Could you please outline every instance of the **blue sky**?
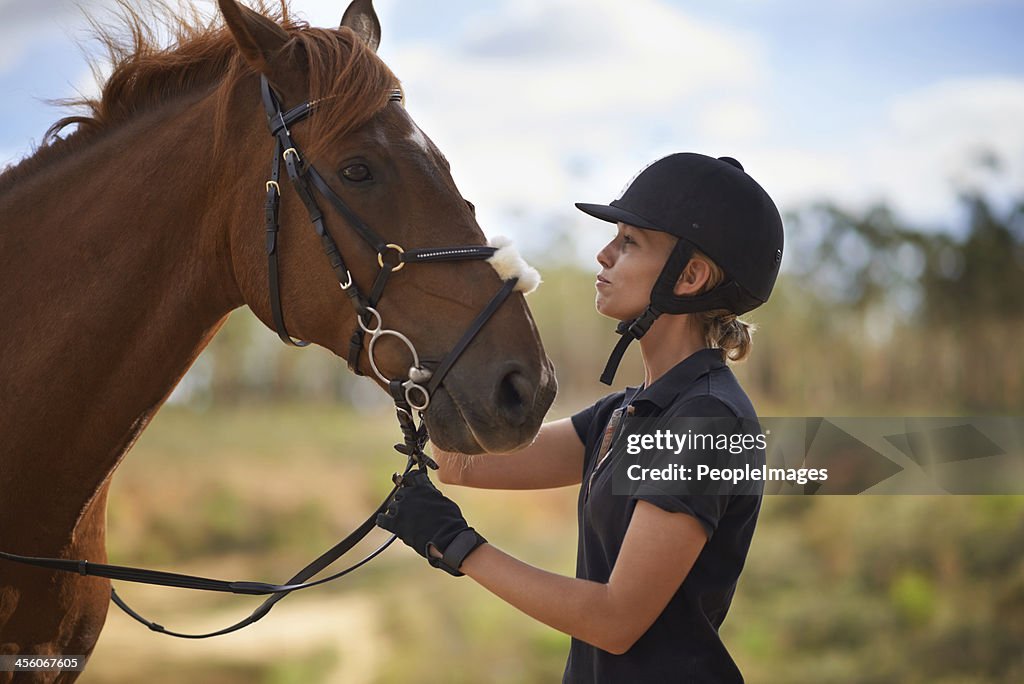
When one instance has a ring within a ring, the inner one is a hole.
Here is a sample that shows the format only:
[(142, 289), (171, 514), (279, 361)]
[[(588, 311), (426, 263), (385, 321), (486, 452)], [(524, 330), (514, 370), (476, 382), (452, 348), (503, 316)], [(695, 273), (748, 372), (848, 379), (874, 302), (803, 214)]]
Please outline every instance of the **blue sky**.
[[(442, 4), (405, 0), (377, 0), (384, 31), (381, 55), (404, 81), (412, 114), (450, 159), (462, 192), (476, 202), (485, 231), (512, 234), (541, 250), (552, 232), (572, 234), (583, 258), (606, 236), (593, 236), (570, 204), (574, 201), (608, 201), (644, 163), (672, 151), (687, 150), (738, 157), (786, 211), (825, 196), (855, 207), (881, 198), (918, 223), (942, 225), (954, 222), (952, 183), (979, 184), (998, 196), (1024, 187), (1024, 11), (1024, 2), (950, 0), (718, 1), (616, 0), (458, 0)], [(88, 70), (72, 38), (81, 35), (82, 22), (70, 0), (0, 1), (0, 87), (4, 125), (0, 130), (0, 165), (20, 159), (60, 112), (38, 100), (70, 96), (76, 88), (92, 89)], [(336, 24), (344, 4), (293, 0), (293, 9), (318, 25)], [(1004, 155), (1006, 171), (997, 177), (971, 166), (977, 150), (988, 147)]]

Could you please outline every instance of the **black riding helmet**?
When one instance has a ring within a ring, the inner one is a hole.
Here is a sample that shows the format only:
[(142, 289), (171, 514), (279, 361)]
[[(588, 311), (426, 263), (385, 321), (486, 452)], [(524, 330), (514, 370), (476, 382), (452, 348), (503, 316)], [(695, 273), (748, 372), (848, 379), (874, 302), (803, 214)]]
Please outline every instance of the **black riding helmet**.
[[(777, 208), (763, 188), (746, 173), (738, 161), (729, 157), (716, 158), (694, 153), (676, 153), (653, 162), (631, 181), (620, 197), (608, 205), (576, 203), (577, 208), (599, 219), (669, 233), (679, 238), (652, 290), (650, 304), (637, 319), (620, 322), (616, 331), (623, 336), (616, 346), (601, 377), (602, 382), (610, 385), (623, 354), (632, 340), (641, 338), (662, 313), (676, 314), (725, 309), (737, 315), (750, 311), (767, 301), (777, 278), (783, 254), (783, 224)], [(696, 296), (680, 297), (673, 293), (674, 286), (693, 253), (698, 249), (712, 259), (724, 272), (725, 280), (710, 291)]]

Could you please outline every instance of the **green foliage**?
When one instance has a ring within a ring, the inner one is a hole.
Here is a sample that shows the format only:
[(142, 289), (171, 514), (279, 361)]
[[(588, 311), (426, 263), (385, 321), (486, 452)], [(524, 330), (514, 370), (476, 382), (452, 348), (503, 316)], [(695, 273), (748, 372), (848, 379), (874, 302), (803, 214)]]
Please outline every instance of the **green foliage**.
[(873, 306), (890, 306), (908, 319), (921, 320), (931, 326), (958, 325), (993, 320), (1021, 320), (1024, 309), (1024, 209), (1024, 194), (1004, 206), (977, 190), (961, 191), (962, 218), (945, 226), (922, 228), (901, 221), (890, 208), (880, 204), (855, 213), (825, 201), (787, 216), (787, 238), (791, 244), (786, 265), (813, 295), (832, 307), (842, 307), (864, 314)]
[(961, 199), (967, 216), (967, 235), (960, 243), (944, 236), (934, 237), (928, 244), (929, 249), (927, 265), (922, 278), (922, 286), (928, 294), (924, 313), (930, 323), (939, 325), (959, 320), (974, 323), (990, 320), (1017, 319), (1024, 317), (1024, 226), (1024, 196), (1003, 212), (977, 191), (963, 194)]
[(935, 588), (929, 578), (921, 573), (911, 570), (901, 573), (890, 586), (889, 593), (890, 602), (896, 610), (900, 619), (909, 627), (919, 627), (928, 623), (935, 613), (936, 607), (936, 596)]

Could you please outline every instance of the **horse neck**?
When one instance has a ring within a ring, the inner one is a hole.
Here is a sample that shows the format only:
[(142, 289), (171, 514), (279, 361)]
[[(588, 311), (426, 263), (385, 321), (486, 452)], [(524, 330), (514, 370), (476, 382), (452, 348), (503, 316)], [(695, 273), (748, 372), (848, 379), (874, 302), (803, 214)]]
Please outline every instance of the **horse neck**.
[[(239, 195), (214, 181), (221, 176), (239, 181), (242, 174), (209, 166), (213, 135), (212, 101), (178, 102), (135, 119), (32, 175), (0, 195), (0, 253), (6, 257), (0, 272), (0, 308), (5, 314), (5, 331), (0, 347), (4, 367), (0, 395), (0, 433), (5, 441), (0, 457), (0, 490), (15, 494), (0, 497), (0, 516), (6, 505), (38, 508), (38, 516), (62, 529), (75, 520), (232, 309), (242, 303), (232, 272), (228, 227), (232, 203), (222, 198)], [(32, 478), (46, 481), (42, 489), (33, 485)]]

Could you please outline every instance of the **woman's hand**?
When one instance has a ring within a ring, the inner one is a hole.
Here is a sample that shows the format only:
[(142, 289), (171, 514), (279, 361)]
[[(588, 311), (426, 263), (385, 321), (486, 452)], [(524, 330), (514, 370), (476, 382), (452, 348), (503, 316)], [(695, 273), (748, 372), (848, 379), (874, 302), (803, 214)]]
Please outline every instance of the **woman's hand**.
[(456, 576), (463, 575), (459, 568), (465, 558), (486, 540), (468, 525), (457, 505), (441, 493), (431, 482), (425, 469), (417, 468), (403, 476), (401, 485), (383, 512), (377, 516), (376, 525), (394, 533), (435, 567), (440, 568)]

